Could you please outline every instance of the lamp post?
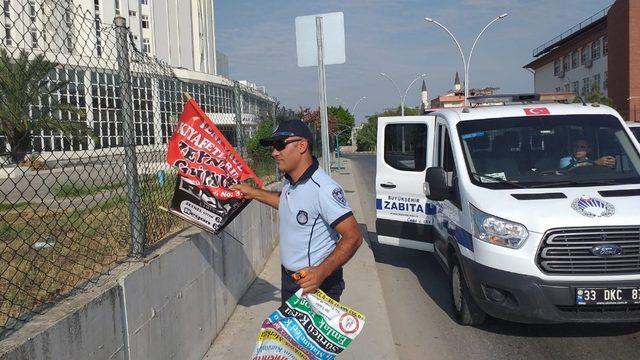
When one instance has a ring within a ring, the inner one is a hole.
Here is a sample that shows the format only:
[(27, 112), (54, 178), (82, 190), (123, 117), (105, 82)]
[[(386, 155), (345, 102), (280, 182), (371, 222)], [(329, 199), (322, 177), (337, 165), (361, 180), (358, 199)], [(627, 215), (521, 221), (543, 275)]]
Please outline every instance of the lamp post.
[(393, 84), (397, 91), (400, 98), (401, 106), (401, 111), (403, 117), (404, 115), (404, 108), (402, 105), (402, 103), (403, 97), (399, 87), (398, 86), (394, 80), (385, 73), (380, 73), (379, 75), (386, 78)]
[(402, 93), (400, 89), (394, 80), (385, 73), (380, 73), (379, 75), (384, 77), (388, 79), (395, 87), (398, 92), (400, 98), (401, 108), (401, 116), (404, 116), (404, 108), (405, 100), (407, 93), (409, 89), (413, 84), (414, 83), (421, 78), (422, 78), (427, 75), (426, 74), (422, 74), (416, 77), (409, 85), (406, 89), (404, 95)]
[(404, 106), (407, 94), (412, 85), (417, 81), (417, 80), (422, 79), (427, 75), (423, 73), (416, 77), (408, 86), (405, 91), (404, 95), (402, 99), (402, 105), (403, 111), (402, 109), (402, 114), (404, 117)]
[[(343, 127), (343, 129), (339, 131), (336, 130), (333, 134), (335, 138), (336, 154), (336, 164), (335, 169), (339, 170), (343, 169), (341, 165), (341, 159), (340, 161), (341, 154), (339, 142), (339, 136), (344, 132), (352, 129), (352, 126), (350, 126), (342, 124), (335, 124), (335, 126), (342, 127)], [(362, 100), (362, 98), (358, 101)], [(357, 107), (357, 102), (356, 105)]]
[(366, 99), (367, 98), (366, 96), (362, 96), (359, 100), (357, 100), (351, 108), (347, 107), (346, 103), (339, 98), (338, 97), (334, 98), (341, 104), (354, 116), (354, 121), (355, 119), (355, 111), (357, 108), (357, 107), (361, 101)]
[(492, 24), (501, 19), (502, 19), (509, 15), (507, 13), (503, 13), (488, 23), (480, 32), (475, 39), (468, 57), (469, 58), (465, 58), (464, 53), (460, 44), (453, 34), (443, 25), (437, 21), (431, 18), (427, 17), (425, 19), (426, 21), (434, 24), (440, 27), (448, 33), (455, 43), (459, 51), (463, 61), (464, 73), (464, 90), (465, 88), (464, 102), (465, 106), (468, 106), (469, 84), (469, 67), (472, 54), (474, 49), (477, 42), (481, 36)]

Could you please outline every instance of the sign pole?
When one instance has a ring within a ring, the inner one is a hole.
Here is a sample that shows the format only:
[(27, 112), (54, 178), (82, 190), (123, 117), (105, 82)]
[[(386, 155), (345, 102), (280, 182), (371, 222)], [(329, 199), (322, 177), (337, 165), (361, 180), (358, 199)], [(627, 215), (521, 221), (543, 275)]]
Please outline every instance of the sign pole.
[(330, 174), (331, 169), (330, 164), (330, 158), (328, 128), (328, 120), (326, 94), (325, 74), (324, 57), (323, 47), (322, 16), (315, 16), (316, 26), (317, 53), (318, 57), (318, 71), (319, 93), (319, 99), (321, 123), (322, 158), (322, 166), (326, 173)]

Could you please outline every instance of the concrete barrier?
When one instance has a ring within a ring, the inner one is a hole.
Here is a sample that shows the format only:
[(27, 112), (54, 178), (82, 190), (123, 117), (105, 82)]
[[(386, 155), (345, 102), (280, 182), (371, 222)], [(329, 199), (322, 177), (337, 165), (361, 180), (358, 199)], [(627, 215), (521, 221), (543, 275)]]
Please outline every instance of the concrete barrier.
[(277, 243), (278, 235), (277, 211), (253, 201), (218, 237), (191, 228), (169, 237), (140, 261), (127, 262), (116, 267), (110, 274), (99, 279), (86, 290), (67, 298), (44, 313), (35, 317), (21, 328), (0, 343), (0, 359), (38, 360), (43, 359), (124, 359), (201, 359), (234, 310), (238, 301), (262, 269)]

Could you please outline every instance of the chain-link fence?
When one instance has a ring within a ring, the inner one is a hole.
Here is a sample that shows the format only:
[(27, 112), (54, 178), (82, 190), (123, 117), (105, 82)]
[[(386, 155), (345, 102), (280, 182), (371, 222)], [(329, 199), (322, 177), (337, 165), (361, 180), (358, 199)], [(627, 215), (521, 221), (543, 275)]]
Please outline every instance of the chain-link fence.
[[(103, 2), (95, 0), (95, 8), (83, 9), (66, 0), (3, 0), (1, 13), (5, 26), (0, 49), (0, 242), (0, 339), (46, 306), (84, 285), (131, 256), (140, 257), (146, 247), (184, 225), (161, 209), (169, 203), (175, 182), (175, 171), (164, 163), (166, 143), (182, 110), (185, 91), (193, 97), (233, 144), (242, 149), (257, 128), (263, 114), (274, 115), (273, 101), (257, 89), (220, 77), (172, 68), (153, 57), (146, 41), (141, 42), (129, 30), (123, 18), (105, 19), (100, 7)], [(259, 175), (274, 174), (275, 164), (266, 164)], [(248, 160), (254, 167), (259, 163)]]

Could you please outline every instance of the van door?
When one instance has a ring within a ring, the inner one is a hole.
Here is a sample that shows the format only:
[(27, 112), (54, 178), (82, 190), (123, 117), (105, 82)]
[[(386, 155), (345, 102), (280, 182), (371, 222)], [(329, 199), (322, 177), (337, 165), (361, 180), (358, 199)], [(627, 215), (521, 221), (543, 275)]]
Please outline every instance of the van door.
[(433, 252), (432, 228), (435, 205), (428, 203), (424, 193), (423, 186), (427, 167), (432, 166), (433, 156), (435, 116), (412, 116), (408, 117), (378, 117), (377, 142), (376, 193), (376, 227), (379, 243)]

